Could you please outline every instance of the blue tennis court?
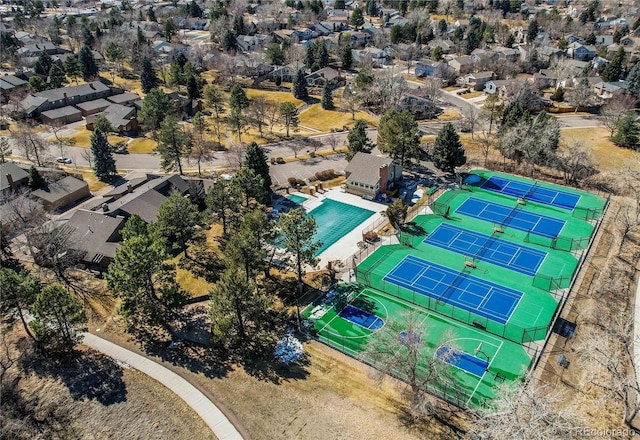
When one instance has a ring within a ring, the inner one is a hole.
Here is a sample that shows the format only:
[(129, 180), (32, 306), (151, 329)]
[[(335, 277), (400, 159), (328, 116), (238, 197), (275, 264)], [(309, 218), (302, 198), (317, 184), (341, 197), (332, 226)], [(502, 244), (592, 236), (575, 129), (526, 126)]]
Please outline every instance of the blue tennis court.
[(453, 306), (476, 314), (502, 324), (507, 322), (522, 296), (522, 293), (478, 278), (465, 273), (456, 271), (416, 257), (408, 255), (390, 272), (384, 278), (383, 280)]
[(457, 208), (456, 212), (465, 215), (512, 228), (549, 238), (556, 238), (565, 225), (565, 221), (537, 214), (522, 210), (518, 206), (512, 207), (482, 200), (472, 197), (470, 197)]
[(448, 363), (479, 377), (483, 376), (489, 365), (489, 363), (485, 360), (461, 351), (453, 349), (447, 346), (442, 346), (437, 349), (436, 354), (439, 358)]
[(339, 314), (340, 317), (347, 320), (352, 322), (367, 329), (376, 330), (384, 326), (384, 321), (380, 318), (366, 311), (360, 309), (351, 305), (347, 305)]
[(518, 181), (496, 176), (492, 176), (482, 184), (481, 188), (487, 190), (504, 194), (549, 205), (565, 209), (572, 210), (576, 205), (580, 199), (579, 195), (540, 186), (535, 183), (534, 184)]
[(484, 261), (531, 276), (536, 274), (547, 253), (542, 251), (511, 243), (493, 236), (478, 233), (451, 225), (442, 223), (422, 241), (426, 243)]

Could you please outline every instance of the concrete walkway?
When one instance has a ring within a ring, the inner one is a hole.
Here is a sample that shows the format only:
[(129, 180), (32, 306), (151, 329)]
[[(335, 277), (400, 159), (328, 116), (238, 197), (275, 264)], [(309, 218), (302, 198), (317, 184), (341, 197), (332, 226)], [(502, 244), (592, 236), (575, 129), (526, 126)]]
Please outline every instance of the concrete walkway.
[(175, 393), (197, 413), (210, 428), (217, 438), (221, 440), (243, 440), (242, 436), (220, 410), (201, 392), (187, 381), (170, 370), (153, 361), (119, 346), (90, 333), (85, 333), (82, 343), (116, 360), (123, 362), (153, 378)]

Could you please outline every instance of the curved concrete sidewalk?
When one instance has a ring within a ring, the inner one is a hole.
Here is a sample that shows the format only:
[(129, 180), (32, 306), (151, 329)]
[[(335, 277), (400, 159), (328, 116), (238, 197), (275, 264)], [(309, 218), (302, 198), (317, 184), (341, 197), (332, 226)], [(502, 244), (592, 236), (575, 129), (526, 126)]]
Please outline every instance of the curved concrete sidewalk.
[(242, 440), (243, 438), (233, 425), (219, 409), (201, 392), (187, 381), (172, 371), (153, 361), (90, 333), (85, 333), (82, 343), (112, 358), (123, 362), (153, 378), (175, 393), (197, 413), (210, 428), (217, 438), (221, 440)]

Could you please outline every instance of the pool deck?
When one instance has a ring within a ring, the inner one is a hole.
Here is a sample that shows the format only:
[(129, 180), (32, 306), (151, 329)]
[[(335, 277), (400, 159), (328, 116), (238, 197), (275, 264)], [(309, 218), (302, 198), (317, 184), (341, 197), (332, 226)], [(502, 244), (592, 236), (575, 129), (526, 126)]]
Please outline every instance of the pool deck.
[(386, 205), (366, 200), (359, 196), (344, 192), (339, 188), (335, 188), (326, 191), (324, 194), (316, 194), (303, 203), (303, 207), (308, 212), (316, 207), (325, 199), (329, 199), (341, 202), (373, 211), (375, 213), (332, 245), (319, 255), (319, 269), (325, 269), (329, 261), (339, 260), (342, 261), (349, 257), (358, 250), (357, 242), (362, 241), (362, 230), (369, 225), (378, 220), (383, 216), (380, 212), (386, 211)]

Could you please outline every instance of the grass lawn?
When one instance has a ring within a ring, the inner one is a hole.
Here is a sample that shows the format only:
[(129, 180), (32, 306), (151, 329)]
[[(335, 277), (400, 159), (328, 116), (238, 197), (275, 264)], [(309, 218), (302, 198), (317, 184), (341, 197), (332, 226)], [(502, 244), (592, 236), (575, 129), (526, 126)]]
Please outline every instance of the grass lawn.
[(634, 154), (634, 150), (618, 147), (609, 138), (609, 130), (603, 127), (595, 128), (566, 128), (561, 130), (561, 142), (568, 143), (575, 140), (583, 143), (586, 147), (590, 148), (595, 163), (601, 171), (610, 171), (621, 167), (625, 161), (631, 158)]
[(97, 191), (106, 187), (108, 184), (104, 182), (98, 180), (95, 175), (92, 171), (86, 171), (80, 170), (78, 171), (82, 176), (84, 181), (88, 184), (90, 191)]
[(261, 96), (268, 100), (275, 102), (279, 104), (288, 101), (293, 103), (297, 106), (303, 104), (303, 101), (295, 98), (290, 92), (278, 91), (264, 90), (258, 89), (246, 88), (245, 90), (248, 98), (251, 99)]
[[(93, 132), (84, 128), (82, 128), (73, 134), (69, 136), (64, 136), (60, 138), (74, 142), (74, 146), (78, 147), (89, 148), (90, 146), (90, 138)], [(120, 142), (127, 142), (129, 138), (111, 134), (107, 138), (111, 145), (114, 145)], [(54, 143), (56, 140), (55, 136), (52, 136), (46, 139)]]
[(460, 113), (456, 110), (451, 108), (445, 108), (442, 114), (440, 114), (437, 118), (437, 120), (442, 121), (451, 121), (460, 119), (461, 117)]
[(141, 137), (132, 139), (127, 145), (127, 151), (131, 153), (138, 153), (142, 154), (149, 153), (153, 152), (157, 147), (157, 143), (153, 139), (146, 137)]
[(178, 265), (180, 260), (184, 254), (181, 253), (167, 262), (176, 264), (176, 280), (179, 286), (189, 294), (190, 296), (195, 297), (207, 294), (214, 286), (214, 285), (199, 277), (194, 276), (190, 271), (179, 268)]
[(449, 86), (444, 88), (441, 90), (448, 92), (454, 91), (460, 89), (460, 87), (458, 86)]
[[(300, 114), (300, 124), (324, 132), (328, 132), (334, 129), (340, 129), (346, 126), (352, 127), (356, 123), (352, 118), (351, 113), (339, 110), (327, 110), (323, 109), (320, 103), (312, 105)], [(355, 119), (364, 119), (371, 125), (377, 125), (378, 121), (365, 111), (360, 111), (355, 114)]]
[(459, 96), (464, 99), (469, 99), (477, 97), (483, 95), (484, 92), (482, 91), (475, 91), (473, 92), (461, 95)]
[[(142, 96), (144, 95), (142, 91), (141, 86), (140, 80), (136, 79), (128, 79), (115, 75), (113, 80), (113, 85), (121, 88), (127, 92), (136, 93)], [(99, 75), (110, 83), (112, 81), (112, 77), (110, 72), (104, 72)]]

